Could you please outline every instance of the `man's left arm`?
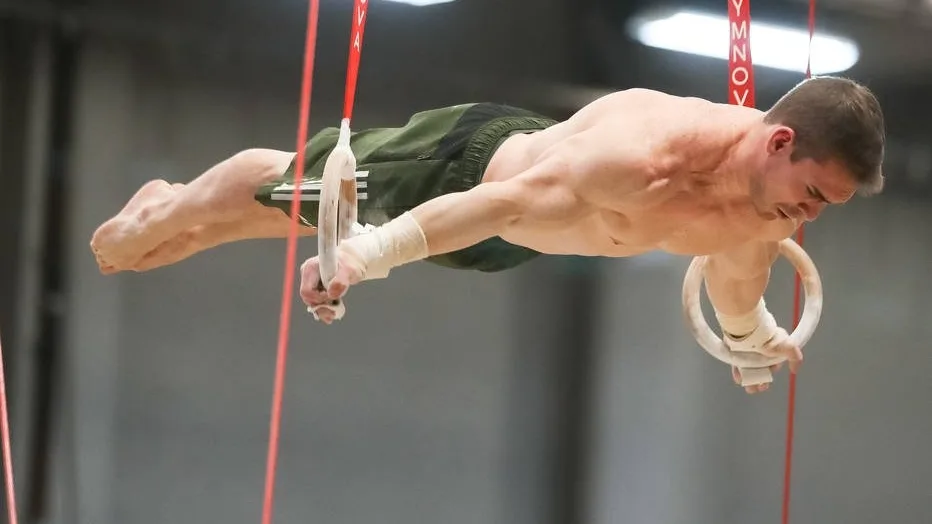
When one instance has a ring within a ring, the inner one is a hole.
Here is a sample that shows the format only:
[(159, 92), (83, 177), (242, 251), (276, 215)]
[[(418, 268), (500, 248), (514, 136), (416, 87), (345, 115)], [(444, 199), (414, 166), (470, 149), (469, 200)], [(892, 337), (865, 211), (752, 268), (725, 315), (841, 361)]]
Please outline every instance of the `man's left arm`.
[[(772, 266), (778, 255), (778, 244), (774, 242), (749, 242), (731, 250), (710, 256), (705, 269), (705, 281), (710, 300), (719, 316), (730, 318), (742, 317), (754, 310), (763, 296), (768, 284)], [(726, 329), (731, 328), (739, 331), (730, 335), (741, 336), (750, 333), (742, 326), (729, 325)]]
[(772, 266), (779, 254), (778, 243), (754, 241), (722, 253), (710, 256), (705, 269), (705, 280), (706, 288), (727, 345), (734, 350), (753, 351), (768, 355), (781, 355), (787, 358), (791, 371), (795, 372), (803, 357), (800, 349), (786, 343), (787, 332), (778, 326), (772, 314), (768, 311), (763, 297), (769, 281)]

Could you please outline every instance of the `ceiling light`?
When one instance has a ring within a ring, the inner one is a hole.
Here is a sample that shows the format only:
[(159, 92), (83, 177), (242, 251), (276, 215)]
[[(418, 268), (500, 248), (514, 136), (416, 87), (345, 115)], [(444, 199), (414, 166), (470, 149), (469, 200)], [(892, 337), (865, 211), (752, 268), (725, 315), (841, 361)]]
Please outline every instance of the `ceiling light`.
[(414, 6), (427, 6), (445, 3), (451, 2), (454, 0), (385, 0), (387, 1), (406, 4)]
[[(636, 19), (633, 28), (635, 38), (645, 45), (668, 50), (727, 60), (729, 56), (730, 26), (728, 18), (686, 11), (681, 11), (669, 16)], [(750, 27), (751, 58), (754, 65), (805, 73), (809, 52), (809, 31), (753, 21)], [(847, 70), (857, 63), (859, 56), (858, 46), (849, 39), (816, 32), (813, 38), (811, 71), (812, 75), (827, 74)]]

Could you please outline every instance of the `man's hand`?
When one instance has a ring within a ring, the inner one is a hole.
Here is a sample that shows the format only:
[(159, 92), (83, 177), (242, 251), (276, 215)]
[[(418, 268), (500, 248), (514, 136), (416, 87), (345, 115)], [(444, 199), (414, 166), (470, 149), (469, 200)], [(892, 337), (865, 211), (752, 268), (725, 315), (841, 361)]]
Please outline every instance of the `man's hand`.
[[(780, 329), (784, 336), (784, 342), (777, 342), (776, 339), (772, 350), (766, 353), (767, 356), (786, 356), (790, 371), (793, 374), (797, 373), (801, 365), (803, 358), (801, 350), (796, 346), (785, 342), (786, 334), (785, 330)], [(764, 384), (748, 386), (745, 387), (746, 392), (750, 394), (767, 391), (771, 385), (769, 384)], [(732, 375), (733, 379), (737, 385), (741, 386), (741, 376), (738, 368), (733, 366), (732, 369)], [(782, 369), (784, 363), (778, 363), (769, 367), (770, 372), (775, 374)]]
[[(789, 343), (787, 331), (778, 326), (773, 316), (766, 308), (763, 298), (770, 276), (771, 267), (779, 254), (779, 244), (773, 241), (764, 242), (752, 241), (736, 247), (728, 251), (711, 256), (705, 271), (705, 280), (708, 293), (723, 333), (723, 340), (732, 351), (757, 353), (769, 357), (784, 357), (790, 365), (791, 372), (795, 373), (801, 364), (802, 354), (801, 349)], [(770, 384), (746, 386), (748, 394), (767, 390)], [(732, 368), (732, 376), (740, 386), (740, 370)], [(777, 371), (781, 365), (771, 366), (771, 372)]]
[[(722, 338), (731, 351), (742, 352), (753, 352), (768, 357), (784, 357), (789, 364), (790, 371), (795, 374), (801, 365), (803, 358), (801, 349), (789, 341), (789, 336), (786, 330), (778, 326), (770, 313), (762, 309), (760, 323), (755, 331), (743, 337), (736, 338), (727, 334)], [(768, 390), (769, 384), (745, 386), (746, 391), (751, 394)], [(739, 368), (732, 366), (732, 377), (739, 386), (742, 382)], [(782, 362), (769, 367), (772, 373), (778, 372), (782, 367)]]
[(386, 278), (393, 267), (425, 258), (429, 255), (427, 241), (419, 224), (409, 211), (378, 227), (360, 226), (354, 230), (355, 234), (340, 242), (335, 273), (331, 282), (321, 284), (319, 256), (308, 259), (301, 267), (302, 279), (300, 295), (316, 318), (328, 324), (341, 318), (344, 311), (343, 305), (338, 302), (351, 286), (365, 280)]
[(330, 283), (325, 287), (321, 282), (319, 258), (315, 256), (307, 260), (301, 267), (301, 283), (299, 292), (302, 299), (313, 313), (317, 319), (329, 325), (338, 318), (338, 312), (343, 308), (336, 303), (344, 297), (351, 285), (355, 285), (363, 280), (363, 270), (357, 258), (351, 251), (342, 248), (338, 251), (337, 268), (336, 272)]

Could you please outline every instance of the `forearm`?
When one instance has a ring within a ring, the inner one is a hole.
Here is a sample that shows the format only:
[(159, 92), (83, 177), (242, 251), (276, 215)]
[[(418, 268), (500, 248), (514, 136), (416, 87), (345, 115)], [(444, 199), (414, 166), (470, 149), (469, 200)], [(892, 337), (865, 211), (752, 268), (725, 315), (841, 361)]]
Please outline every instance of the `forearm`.
[(467, 191), (440, 196), (421, 205), (366, 234), (346, 240), (343, 244), (355, 253), (364, 278), (378, 278), (387, 275), (390, 268), (425, 258), (467, 248), (492, 237), (506, 234), (514, 225), (526, 220), (541, 224), (560, 224), (581, 212), (585, 205), (567, 180), (572, 180), (573, 165), (557, 155), (552, 155), (519, 174), (502, 182), (484, 182)]
[(710, 301), (717, 312), (728, 315), (739, 315), (747, 312), (754, 308), (765, 293), (769, 280), (770, 272), (769, 268), (750, 278), (733, 278), (726, 273), (717, 272), (711, 267), (706, 271), (705, 282)]
[[(706, 288), (722, 332), (722, 339), (730, 350), (736, 352), (751, 352), (772, 357), (785, 357), (790, 363), (790, 368), (794, 373), (802, 357), (800, 349), (791, 342), (788, 333), (780, 328), (774, 316), (767, 308), (763, 297), (769, 281), (772, 266), (779, 254), (779, 244), (775, 242), (751, 242), (722, 253), (710, 256), (704, 272)], [(736, 380), (746, 386), (764, 384), (772, 380), (770, 372), (764, 367), (737, 368)]]
[(468, 191), (443, 195), (431, 200), (371, 231), (344, 241), (341, 245), (348, 249), (356, 260), (365, 279), (386, 277), (391, 268), (433, 256), (465, 248), (502, 233), (508, 225), (522, 216), (527, 206), (528, 194), (519, 183), (484, 183)]
[(771, 267), (776, 255), (776, 247), (770, 244), (760, 244), (741, 249), (735, 252), (711, 257), (705, 271), (705, 283), (709, 297), (723, 330), (734, 336), (742, 336), (754, 330), (763, 311), (763, 297), (768, 284), (771, 272)]
[(710, 300), (722, 329), (734, 337), (741, 337), (753, 331), (757, 326), (759, 316), (763, 307), (762, 299), (768, 283), (769, 271), (765, 274), (749, 279), (737, 279), (707, 271), (706, 278), (706, 286)]

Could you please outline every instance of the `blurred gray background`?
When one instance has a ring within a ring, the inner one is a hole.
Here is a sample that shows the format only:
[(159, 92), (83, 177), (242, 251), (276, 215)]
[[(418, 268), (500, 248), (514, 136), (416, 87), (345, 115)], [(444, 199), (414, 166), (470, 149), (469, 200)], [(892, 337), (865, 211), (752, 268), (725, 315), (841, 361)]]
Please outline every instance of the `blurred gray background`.
[[(99, 275), (88, 247), (90, 234), (150, 178), (184, 182), (235, 152), (254, 146), (294, 150), (307, 3), (303, 0), (0, 0), (0, 322), (11, 406), (20, 522), (66, 524), (252, 523), (260, 520), (285, 250), (283, 239), (223, 246), (168, 268), (142, 274)], [(679, 295), (687, 258), (653, 255), (629, 260), (542, 259), (507, 273), (488, 275), (415, 264), (394, 271), (392, 277), (352, 290), (347, 319), (327, 328), (305, 316), (295, 295), (275, 503), (275, 522), (319, 524), (759, 524), (780, 522), (788, 393), (786, 372), (765, 395), (749, 396), (731, 382), (729, 369), (698, 348), (682, 324)], [(824, 316), (798, 380), (791, 523), (877, 524), (884, 517), (901, 524), (932, 523), (932, 370), (928, 267), (932, 266), (929, 98), (932, 76), (932, 7), (922, 0), (819, 0), (816, 30), (847, 34), (861, 46), (860, 62), (843, 73), (872, 87), (885, 107), (888, 127), (887, 191), (827, 212), (806, 230), (805, 246), (821, 270), (827, 295)], [(726, 102), (727, 62), (641, 46), (625, 31), (629, 18), (645, 7), (688, 6), (726, 15), (726, 1), (462, 0), (427, 7), (371, 0), (353, 128), (402, 124), (413, 111), (470, 101), (504, 102), (563, 118), (601, 94), (634, 86)], [(338, 124), (341, 115), (352, 1), (322, 0), (310, 131)], [(808, 4), (801, 1), (753, 2), (752, 19), (806, 28)], [(779, 262), (766, 298), (783, 325), (791, 323), (793, 279), (787, 263)], [(757, 106), (764, 108), (804, 76), (762, 67), (756, 70)], [(299, 246), (302, 259), (317, 251), (313, 239)]]

